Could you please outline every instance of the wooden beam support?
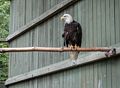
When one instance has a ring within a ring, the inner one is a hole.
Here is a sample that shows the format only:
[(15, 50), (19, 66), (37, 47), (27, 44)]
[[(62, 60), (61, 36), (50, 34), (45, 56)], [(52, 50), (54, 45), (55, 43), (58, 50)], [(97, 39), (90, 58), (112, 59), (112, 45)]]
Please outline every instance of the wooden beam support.
[(75, 49), (64, 47), (65, 48), (53, 47), (23, 47), (19, 48), (0, 48), (0, 53), (9, 52), (29, 52), (34, 51), (47, 52), (62, 52), (75, 51), (88, 52), (92, 52), (96, 51), (101, 52), (107, 52), (111, 50), (110, 48), (101, 48), (103, 47), (99, 48), (79, 48)]
[(28, 23), (24, 26), (22, 27), (18, 30), (12, 34), (7, 37), (6, 39), (9, 43), (12, 39), (13, 40), (18, 37), (22, 35), (26, 32), (32, 29), (38, 25), (42, 23), (55, 15), (66, 8), (70, 7), (69, 6), (74, 4), (76, 2), (81, 0), (63, 0), (62, 2), (56, 5), (49, 10), (45, 12), (41, 15), (35, 19)]
[[(79, 66), (89, 63), (105, 59), (106, 58), (105, 54), (101, 52), (101, 53), (99, 52), (97, 53), (93, 53), (85, 57), (81, 57), (77, 59), (75, 63), (71, 62), (73, 61), (69, 59), (58, 63), (52, 64), (52, 65), (37, 69), (38, 70), (34, 70), (20, 75), (9, 78), (8, 77), (8, 81), (7, 79), (5, 83), (6, 86), (20, 82), (24, 82), (25, 80), (29, 80), (34, 78), (42, 76), (53, 73), (64, 70)], [(120, 50), (117, 50), (117, 51), (116, 55), (120, 55)]]

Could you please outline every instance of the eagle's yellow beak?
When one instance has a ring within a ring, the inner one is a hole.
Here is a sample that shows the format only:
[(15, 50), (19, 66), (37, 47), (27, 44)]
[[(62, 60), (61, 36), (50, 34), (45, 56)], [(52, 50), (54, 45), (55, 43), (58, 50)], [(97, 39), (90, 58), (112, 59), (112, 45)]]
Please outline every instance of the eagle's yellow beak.
[(61, 19), (62, 20), (65, 18), (62, 16)]

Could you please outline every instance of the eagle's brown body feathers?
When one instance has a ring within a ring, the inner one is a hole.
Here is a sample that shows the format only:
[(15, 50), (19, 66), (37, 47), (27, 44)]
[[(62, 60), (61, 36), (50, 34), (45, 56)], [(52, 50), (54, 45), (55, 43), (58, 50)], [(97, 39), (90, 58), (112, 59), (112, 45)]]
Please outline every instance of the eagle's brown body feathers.
[(77, 45), (77, 46), (81, 47), (82, 37), (82, 31), (81, 27), (79, 23), (75, 21), (74, 21), (69, 24), (66, 23), (64, 29), (64, 34), (63, 32), (62, 36), (64, 39), (64, 46), (67, 46), (68, 48), (68, 45), (72, 45), (73, 46)]

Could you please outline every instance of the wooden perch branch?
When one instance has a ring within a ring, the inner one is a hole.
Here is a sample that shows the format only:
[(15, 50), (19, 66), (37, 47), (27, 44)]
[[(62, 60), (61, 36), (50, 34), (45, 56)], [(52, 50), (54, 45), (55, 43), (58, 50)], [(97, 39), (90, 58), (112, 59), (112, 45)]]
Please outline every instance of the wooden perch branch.
[(34, 51), (47, 52), (62, 52), (75, 51), (88, 52), (98, 51), (101, 52), (107, 52), (111, 50), (110, 48), (81, 48), (73, 49), (65, 47), (64, 48), (52, 47), (23, 47), (19, 48), (0, 48), (0, 53), (9, 52), (29, 52)]

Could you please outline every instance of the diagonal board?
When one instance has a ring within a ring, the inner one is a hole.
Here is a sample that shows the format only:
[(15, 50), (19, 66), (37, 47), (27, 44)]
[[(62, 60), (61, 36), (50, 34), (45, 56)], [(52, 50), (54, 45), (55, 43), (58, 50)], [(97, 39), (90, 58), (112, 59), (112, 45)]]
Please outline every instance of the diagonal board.
[(30, 22), (26, 24), (26, 25), (22, 27), (18, 30), (16, 31), (12, 34), (7, 37), (6, 40), (9, 41), (13, 40), (18, 37), (22, 35), (26, 32), (30, 30), (38, 25), (43, 22), (52, 17), (56, 14), (63, 10), (69, 6), (74, 4), (76, 2), (80, 0), (65, 0), (60, 3), (56, 5), (49, 10), (44, 13)]

